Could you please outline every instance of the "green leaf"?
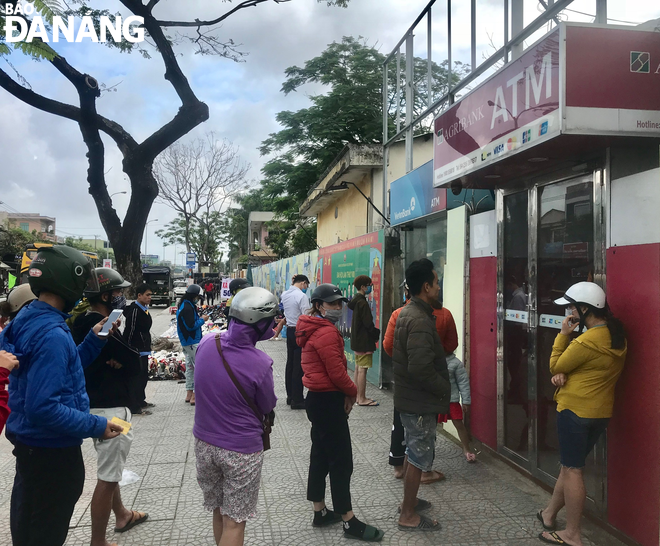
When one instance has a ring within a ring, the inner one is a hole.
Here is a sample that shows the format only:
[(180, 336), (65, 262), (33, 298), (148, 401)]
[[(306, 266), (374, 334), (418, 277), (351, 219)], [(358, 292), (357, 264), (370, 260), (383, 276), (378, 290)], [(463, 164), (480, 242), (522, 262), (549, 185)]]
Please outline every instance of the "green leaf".
[(0, 43), (0, 56), (3, 56), (8, 55), (11, 53), (11, 49), (5, 44), (4, 43)]
[(58, 0), (31, 0), (37, 12), (52, 25), (54, 16), (61, 16), (65, 10)]
[(57, 53), (47, 44), (40, 40), (35, 40), (31, 42), (20, 42), (14, 43), (14, 49), (22, 51), (25, 54), (32, 57), (36, 60), (40, 60), (45, 59), (51, 61), (57, 56)]

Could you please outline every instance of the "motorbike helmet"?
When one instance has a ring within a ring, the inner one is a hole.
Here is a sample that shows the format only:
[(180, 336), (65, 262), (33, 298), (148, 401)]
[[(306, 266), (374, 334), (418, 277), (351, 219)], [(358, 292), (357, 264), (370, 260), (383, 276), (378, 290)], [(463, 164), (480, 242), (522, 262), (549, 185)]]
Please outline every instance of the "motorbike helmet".
[(94, 287), (94, 289), (86, 289), (84, 293), (85, 297), (93, 297), (101, 294), (107, 292), (130, 287), (132, 283), (125, 281), (121, 274), (110, 268), (96, 268), (95, 271), (98, 282), (98, 287)]
[(331, 303), (340, 300), (344, 302), (348, 301), (346, 297), (343, 296), (341, 290), (337, 286), (328, 283), (324, 283), (315, 288), (311, 296), (311, 302), (322, 302)]
[(38, 297), (43, 292), (48, 292), (60, 296), (65, 302), (65, 310), (70, 310), (81, 297), (86, 289), (93, 290), (98, 290), (98, 284), (94, 270), (90, 261), (79, 250), (63, 245), (55, 245), (51, 247), (42, 247), (32, 261), (28, 271), (28, 282), (33, 293)]
[(187, 295), (191, 294), (195, 296), (197, 296), (201, 295), (202, 289), (199, 285), (195, 284), (192, 284), (187, 287), (186, 292)]
[(232, 295), (236, 295), (238, 291), (253, 286), (244, 278), (238, 278), (231, 281), (229, 285), (229, 290)]
[[(578, 332), (583, 332), (585, 327), (585, 318), (591, 314), (593, 308), (602, 309), (606, 309), (606, 295), (603, 289), (598, 285), (592, 282), (580, 282), (571, 286), (566, 292), (563, 297), (554, 301), (555, 304), (563, 306), (574, 305), (578, 312), (580, 321), (579, 325)], [(587, 310), (583, 311), (581, 306), (587, 306)]]
[(255, 324), (262, 320), (275, 317), (279, 310), (279, 302), (277, 297), (267, 290), (259, 287), (248, 287), (243, 289), (233, 298), (229, 313), (229, 317), (246, 324)]
[(8, 311), (10, 315), (16, 314), (23, 307), (30, 302), (36, 299), (36, 297), (32, 291), (29, 284), (22, 284), (11, 289), (7, 297)]

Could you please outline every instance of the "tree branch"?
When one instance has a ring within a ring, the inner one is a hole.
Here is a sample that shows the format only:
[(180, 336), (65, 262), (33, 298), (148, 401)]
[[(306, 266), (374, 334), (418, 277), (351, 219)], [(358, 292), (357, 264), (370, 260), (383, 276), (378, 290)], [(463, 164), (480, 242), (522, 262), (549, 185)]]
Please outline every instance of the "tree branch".
[[(158, 20), (157, 24), (162, 27), (179, 27), (198, 28), (204, 26), (213, 26), (218, 24), (226, 19), (238, 11), (245, 8), (253, 7), (270, 0), (245, 0), (229, 11), (216, 19), (208, 21), (202, 21), (198, 19), (189, 22), (183, 21), (164, 21)], [(273, 0), (278, 3), (282, 1), (289, 1), (287, 0)]]

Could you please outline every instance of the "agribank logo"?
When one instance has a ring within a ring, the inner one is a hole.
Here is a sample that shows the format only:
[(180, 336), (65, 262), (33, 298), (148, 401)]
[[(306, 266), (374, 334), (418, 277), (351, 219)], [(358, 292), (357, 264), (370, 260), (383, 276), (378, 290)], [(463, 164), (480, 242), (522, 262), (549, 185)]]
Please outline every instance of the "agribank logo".
[[(5, 25), (3, 29), (5, 40), (10, 43), (21, 42), (32, 42), (36, 37), (46, 43), (58, 43), (61, 38), (68, 43), (82, 42), (84, 38), (88, 38), (92, 41), (104, 43), (108, 41), (108, 33), (114, 42), (120, 42), (124, 39), (132, 43), (144, 42), (144, 17), (132, 16), (122, 19), (121, 15), (113, 19), (107, 16), (100, 16), (98, 34), (92, 16), (83, 16), (76, 30), (76, 19), (72, 16), (65, 17), (54, 15), (52, 25), (47, 25), (42, 16), (34, 15), (36, 11), (32, 3), (16, 4), (4, 4), (5, 20)], [(27, 20), (25, 16), (32, 16), (31, 20)], [(52, 34), (49, 36), (49, 28)]]

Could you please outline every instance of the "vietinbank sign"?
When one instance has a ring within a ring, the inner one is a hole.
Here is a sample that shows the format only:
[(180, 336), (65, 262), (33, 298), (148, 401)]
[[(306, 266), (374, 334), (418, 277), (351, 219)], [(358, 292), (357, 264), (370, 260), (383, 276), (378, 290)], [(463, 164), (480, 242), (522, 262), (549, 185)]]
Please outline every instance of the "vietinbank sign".
[(446, 190), (434, 188), (432, 183), (433, 177), (433, 162), (430, 161), (391, 183), (390, 188), (390, 206), (391, 224), (396, 225), (440, 211), (447, 209), (447, 197)]
[(28, 42), (38, 39), (46, 43), (57, 43), (61, 41), (73, 43), (82, 41), (87, 38), (93, 42), (99, 42), (104, 43), (110, 40), (120, 42), (124, 40), (134, 43), (143, 42), (145, 37), (143, 25), (144, 21), (143, 17), (135, 16), (130, 16), (124, 19), (120, 16), (115, 17), (103, 16), (98, 17), (98, 29), (94, 19), (90, 16), (83, 16), (78, 22), (74, 16), (63, 17), (55, 14), (52, 18), (52, 24), (36, 13), (36, 9), (32, 3), (4, 4), (5, 22), (4, 28), (0, 28), (7, 43)]
[[(522, 56), (508, 64), (434, 120), (434, 183), (436, 187), (447, 186), (453, 181), (563, 135), (660, 136), (660, 41), (656, 32), (618, 26), (564, 23), (525, 51)], [(481, 181), (478, 176), (471, 179), (471, 185), (486, 187), (488, 181)]]

